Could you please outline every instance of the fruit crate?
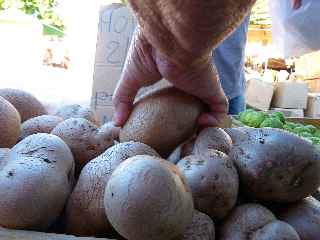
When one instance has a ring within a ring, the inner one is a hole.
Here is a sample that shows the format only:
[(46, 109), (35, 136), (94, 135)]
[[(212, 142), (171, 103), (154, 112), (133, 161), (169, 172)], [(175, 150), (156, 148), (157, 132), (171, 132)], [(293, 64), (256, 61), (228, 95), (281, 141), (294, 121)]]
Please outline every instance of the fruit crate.
[(110, 239), (103, 238), (83, 237), (77, 237), (69, 235), (56, 234), (50, 233), (44, 233), (31, 231), (13, 230), (3, 229), (5, 228), (0, 228), (0, 239), (3, 240), (54, 240), (112, 240)]

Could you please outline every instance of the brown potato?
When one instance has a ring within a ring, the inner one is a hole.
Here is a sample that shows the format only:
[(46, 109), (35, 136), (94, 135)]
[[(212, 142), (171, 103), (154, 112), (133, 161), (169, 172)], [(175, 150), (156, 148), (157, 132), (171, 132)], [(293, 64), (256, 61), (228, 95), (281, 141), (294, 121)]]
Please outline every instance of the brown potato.
[(152, 147), (164, 157), (166, 157), (180, 144), (193, 135), (196, 129), (197, 124), (197, 120), (203, 109), (203, 105), (198, 99), (175, 88), (169, 87), (147, 94), (134, 104), (134, 108), (128, 120), (120, 132), (120, 142), (133, 141), (142, 142)]
[(63, 121), (63, 119), (57, 116), (49, 115), (43, 115), (41, 116), (36, 117), (26, 120), (21, 126), (21, 133), (19, 139), (20, 140), (21, 140), (33, 134), (40, 133), (51, 133), (51, 132), (59, 123)]
[(248, 127), (245, 131), (245, 128), (227, 128), (223, 130), (230, 136), (230, 137), (232, 141), (232, 145), (238, 145), (249, 140), (250, 138), (248, 134), (248, 132), (249, 128)]
[(239, 179), (238, 174), (231, 159), (225, 154), (219, 151), (213, 150), (209, 150), (206, 154), (189, 156), (179, 161), (177, 166), (185, 177), (192, 191), (195, 207), (198, 210), (210, 216), (215, 221), (222, 220), (232, 209), (235, 206), (237, 199), (239, 187)]
[(196, 140), (194, 145), (193, 152), (195, 154), (202, 154), (209, 150), (217, 150), (222, 152), (228, 155), (232, 147), (232, 141), (230, 137), (223, 129), (210, 127), (210, 128), (203, 129), (198, 136)]
[(7, 164), (7, 159), (9, 155), (10, 149), (6, 148), (0, 148), (0, 172), (3, 166), (5, 166), (6, 162)]
[(20, 133), (21, 120), (18, 112), (13, 105), (6, 100), (4, 98), (0, 97), (0, 133), (1, 131), (0, 138), (0, 148), (10, 148), (14, 145), (15, 145), (18, 140)]
[(183, 158), (187, 156), (192, 155), (193, 150), (194, 146), (194, 143), (196, 139), (196, 135), (195, 135), (183, 143), (181, 144), (169, 155), (168, 160), (169, 161), (174, 164), (176, 164)]
[(292, 204), (287, 207), (285, 207), (276, 214), (281, 220), (286, 222), (292, 226), (297, 232), (302, 240), (318, 240), (320, 236), (320, 203), (315, 199), (310, 197), (299, 202)]
[(111, 135), (113, 137), (114, 141), (118, 141), (119, 139), (120, 129), (122, 128), (115, 126), (114, 122), (108, 122), (104, 124), (99, 128), (99, 135)]
[(0, 89), (0, 96), (4, 98), (8, 101), (16, 108), (19, 113), (21, 117), (21, 122), (23, 122), (31, 118), (47, 114), (47, 112), (45, 108), (39, 100), (29, 93), (21, 90), (15, 89), (11, 89), (7, 88), (5, 89)]
[(255, 204), (247, 204), (236, 207), (233, 211), (224, 222), (221, 227), (220, 232), (220, 240), (247, 240), (249, 235), (255, 232), (263, 227), (268, 224), (276, 220), (276, 218), (273, 213), (261, 205)]
[(215, 227), (213, 222), (210, 217), (205, 214), (195, 210), (193, 216), (192, 222), (187, 228), (182, 237), (179, 237), (174, 240), (215, 240)]
[(82, 118), (86, 119), (99, 127), (100, 123), (95, 113), (91, 108), (82, 106), (78, 104), (70, 104), (72, 105), (68, 105), (60, 107), (57, 111), (55, 115), (56, 115), (66, 120), (70, 118)]
[(74, 163), (72, 153), (66, 144), (59, 138), (53, 135), (45, 134), (36, 134), (26, 138), (12, 148), (9, 153), (7, 162), (0, 171), (0, 190), (3, 194), (0, 199), (0, 225), (7, 228), (45, 231), (58, 217), (61, 213), (71, 191), (72, 184)]
[(286, 223), (281, 221), (274, 221), (264, 226), (263, 228), (259, 229), (253, 234), (252, 235), (251, 239), (254, 240), (300, 240), (300, 238), (298, 234), (294, 229), (293, 227)]
[(278, 221), (271, 211), (261, 205), (255, 204), (245, 204), (234, 209), (232, 213), (228, 217), (222, 225), (220, 231), (220, 240), (300, 240), (299, 236), (295, 230), (291, 226), (284, 222)]
[(70, 148), (74, 156), (76, 164), (76, 170), (77, 176), (85, 164), (99, 155), (114, 144), (114, 139), (117, 138), (117, 132), (114, 132), (113, 128), (108, 127), (103, 127), (99, 129), (96, 125), (85, 119), (81, 118), (69, 118), (59, 124), (53, 129), (51, 133), (59, 137), (65, 141)]
[(320, 201), (320, 189), (319, 189), (314, 193), (312, 194), (312, 198), (313, 197), (319, 201)]
[(128, 239), (150, 239), (155, 240), (172, 239), (181, 235), (191, 223), (194, 209), (191, 192), (189, 188), (186, 184), (183, 176), (179, 172), (175, 165), (165, 160), (156, 157), (143, 155), (139, 155), (128, 159), (125, 162), (121, 163), (111, 176), (105, 189), (104, 204), (109, 221), (119, 234)]
[(320, 185), (320, 152), (309, 142), (297, 136), (281, 130), (265, 128), (267, 129), (260, 129), (250, 130), (250, 140), (242, 143), (234, 147), (231, 155), (237, 167), (243, 191), (249, 196), (260, 201), (279, 202), (294, 202), (302, 199), (315, 192)]
[(110, 148), (95, 159), (91, 161), (83, 168), (75, 188), (67, 204), (65, 215), (65, 228), (67, 233), (79, 236), (106, 236), (112, 229), (106, 215), (103, 201), (104, 197), (104, 191), (107, 183), (111, 175), (120, 163), (131, 157), (138, 155), (143, 155), (160, 156), (152, 148), (142, 143), (134, 142), (127, 142), (118, 144)]

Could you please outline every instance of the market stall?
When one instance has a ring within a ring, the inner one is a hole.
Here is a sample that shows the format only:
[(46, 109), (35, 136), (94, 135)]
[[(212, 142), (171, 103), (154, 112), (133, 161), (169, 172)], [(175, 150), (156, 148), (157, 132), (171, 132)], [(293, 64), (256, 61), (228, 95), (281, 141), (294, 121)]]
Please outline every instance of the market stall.
[[(274, 32), (266, 1), (257, 1), (252, 11), (246, 49), (246, 110), (234, 116), (208, 107), (208, 103), (163, 79), (139, 90), (129, 115), (122, 126), (115, 126), (112, 98), (124, 68), (137, 20), (125, 3), (102, 4), (99, 13), (95, 5), (90, 7), (96, 17), (96, 32), (88, 25), (92, 31), (87, 39), (69, 48), (83, 32), (70, 14), (69, 19), (77, 29), (68, 30), (54, 11), (59, 4), (51, 0), (38, 6), (36, 2), (20, 1), (18, 5), (0, 0), (0, 28), (9, 29), (12, 23), (17, 31), (36, 31), (34, 43), (31, 35), (24, 38), (28, 41), (15, 52), (16, 47), (10, 45), (10, 34), (6, 35), (6, 45), (0, 48), (9, 55), (14, 51), (16, 57), (23, 53), (22, 63), (12, 58), (14, 64), (22, 64), (24, 68), (13, 66), (0, 74), (0, 240), (112, 240), (320, 240), (320, 104), (320, 53), (316, 51), (296, 57), (285, 57), (274, 45)], [(4, 18), (1, 12), (9, 9), (10, 4), (24, 13), (18, 26)], [(79, 4), (77, 15), (83, 25), (86, 6)], [(96, 42), (86, 49), (82, 44), (91, 39), (93, 32), (97, 33)], [(200, 122), (214, 116), (214, 123), (209, 126)], [(3, 81), (11, 70), (15, 81)], [(23, 43), (23, 38), (15, 36), (14, 44)], [(20, 88), (17, 78), (25, 74)], [(0, 55), (2, 65), (10, 64)], [(18, 72), (30, 65), (34, 68)], [(228, 12), (229, 8), (223, 7), (219, 10)], [(74, 5), (68, 2), (69, 7), (74, 11)], [(86, 80), (92, 69), (92, 78)], [(78, 54), (79, 46), (85, 48)], [(34, 18), (26, 17), (31, 12)], [(41, 67), (41, 75), (36, 69)], [(42, 76), (52, 76), (46, 80)]]

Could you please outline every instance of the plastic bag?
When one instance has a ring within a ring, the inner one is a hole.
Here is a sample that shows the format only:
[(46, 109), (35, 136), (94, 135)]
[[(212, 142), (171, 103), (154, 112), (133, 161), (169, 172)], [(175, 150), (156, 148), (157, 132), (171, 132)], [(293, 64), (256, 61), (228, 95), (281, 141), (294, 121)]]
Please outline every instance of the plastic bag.
[(274, 43), (282, 53), (283, 57), (287, 58), (292, 57), (298, 57), (303, 55), (320, 49), (320, 0), (302, 0), (302, 6), (298, 9), (293, 9), (291, 0), (269, 0), (270, 10), (272, 18), (272, 30)]

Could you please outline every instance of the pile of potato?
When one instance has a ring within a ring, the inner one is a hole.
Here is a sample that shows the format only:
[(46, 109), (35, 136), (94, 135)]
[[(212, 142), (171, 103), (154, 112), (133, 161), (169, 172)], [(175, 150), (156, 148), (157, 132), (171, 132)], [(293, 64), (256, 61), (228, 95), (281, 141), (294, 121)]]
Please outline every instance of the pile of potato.
[(197, 129), (197, 119), (206, 108), (199, 100), (172, 87), (160, 89), (153, 89), (136, 100), (133, 111), (126, 124), (121, 129), (110, 123), (100, 125), (94, 112), (88, 108), (77, 105), (64, 106), (54, 115), (49, 115), (41, 103), (33, 96), (20, 90), (0, 89), (0, 193), (0, 226), (7, 228), (72, 234), (78, 236), (91, 236), (133, 240), (305, 240), (320, 240), (320, 203), (313, 196), (320, 186), (320, 151), (308, 141), (285, 131), (269, 128), (256, 129), (250, 128), (223, 129), (210, 127), (202, 129)]

